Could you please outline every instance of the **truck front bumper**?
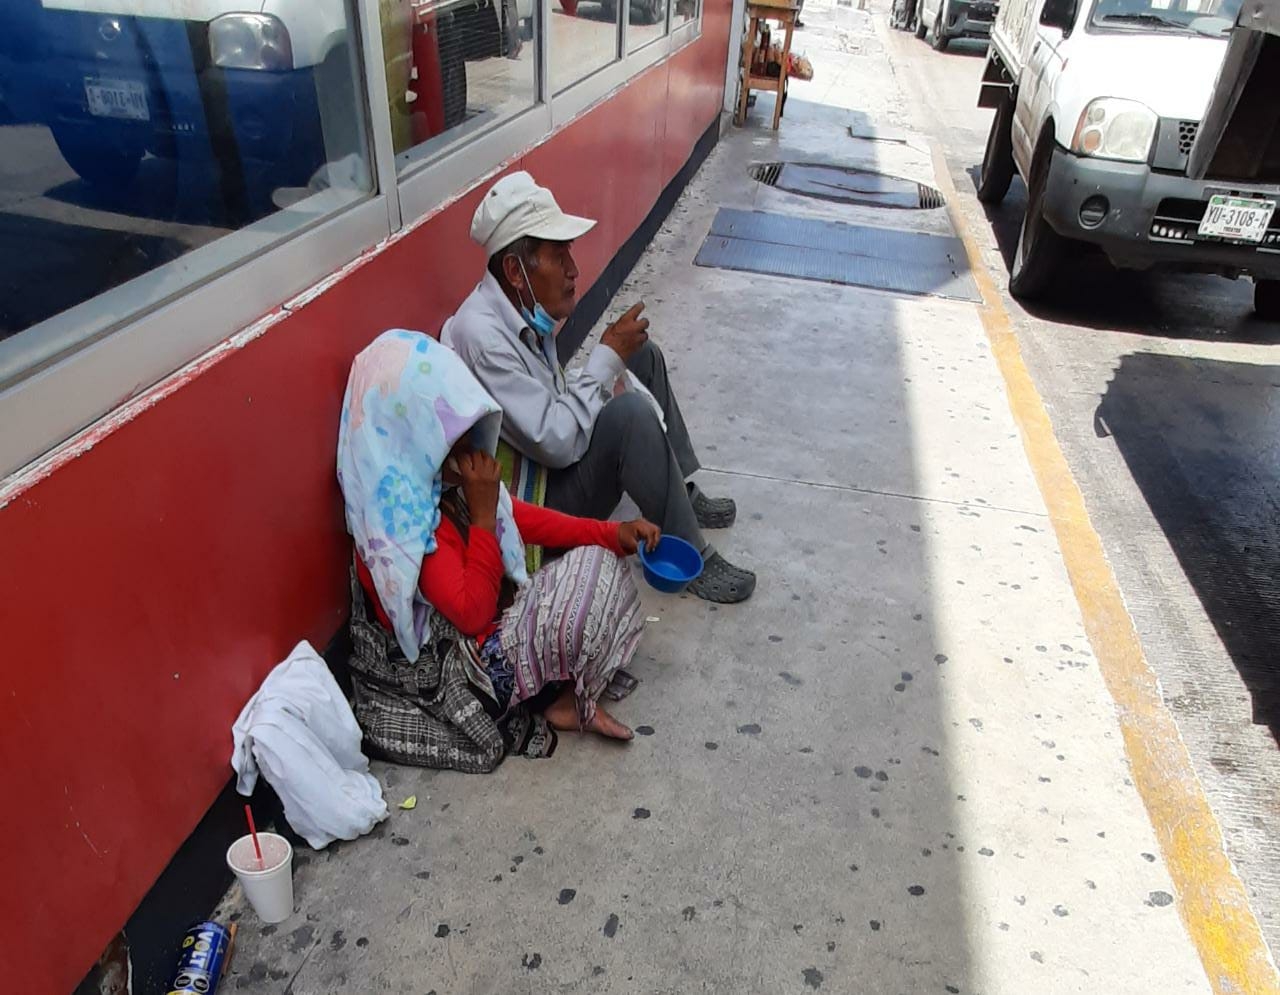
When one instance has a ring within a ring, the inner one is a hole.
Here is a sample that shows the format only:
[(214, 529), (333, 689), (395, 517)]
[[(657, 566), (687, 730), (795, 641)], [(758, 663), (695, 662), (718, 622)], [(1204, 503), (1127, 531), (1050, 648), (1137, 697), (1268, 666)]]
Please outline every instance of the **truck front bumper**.
[(948, 38), (970, 37), (977, 38), (988, 38), (991, 32), (997, 8), (995, 4), (985, 0), (952, 0), (947, 9), (947, 20), (944, 31)]
[(1131, 269), (1157, 268), (1222, 274), (1233, 277), (1247, 274), (1261, 279), (1280, 279), (1280, 211), (1274, 219), (1262, 244), (1241, 244), (1199, 237), (1198, 228), (1211, 195), (1228, 194), (1280, 201), (1280, 187), (1269, 185), (1245, 186), (1223, 181), (1198, 181), (1173, 173), (1152, 171), (1145, 163), (1118, 162), (1077, 156), (1055, 146), (1045, 191), (1044, 210), (1045, 220), (1063, 237), (1099, 246), (1116, 266)]

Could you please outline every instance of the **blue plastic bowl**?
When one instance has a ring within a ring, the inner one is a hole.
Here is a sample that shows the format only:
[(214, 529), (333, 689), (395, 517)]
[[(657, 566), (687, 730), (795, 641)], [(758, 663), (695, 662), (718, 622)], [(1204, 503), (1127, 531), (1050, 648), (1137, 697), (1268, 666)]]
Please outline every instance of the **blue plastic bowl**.
[(702, 556), (693, 545), (673, 535), (663, 535), (654, 551), (649, 552), (642, 543), (639, 553), (645, 579), (656, 590), (666, 593), (679, 593), (701, 574), (703, 567)]

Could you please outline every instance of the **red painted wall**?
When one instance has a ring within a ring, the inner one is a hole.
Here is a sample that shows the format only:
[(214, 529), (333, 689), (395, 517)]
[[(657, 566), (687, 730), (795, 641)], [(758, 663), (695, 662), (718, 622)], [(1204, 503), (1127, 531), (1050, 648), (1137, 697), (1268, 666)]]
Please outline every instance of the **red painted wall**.
[[(0, 627), (4, 635), (5, 685), (0, 696), (0, 762), (7, 790), (0, 834), (5, 899), (0, 914), (0, 991), (39, 995), (69, 991), (81, 979), (227, 782), (231, 722), (268, 671), (302, 637), (324, 646), (345, 620), (348, 545), (333, 471), (339, 403), (352, 356), (381, 331), (394, 325), (435, 331), (481, 276), (482, 254), (466, 237), (478, 188), (238, 350), (229, 351), (50, 475), (20, 490), (0, 512)], [(602, 221), (576, 252), (584, 278), (592, 282), (641, 221), (721, 108), (730, 10), (728, 0), (708, 0), (701, 38), (532, 150), (518, 163), (555, 190), (565, 208)]]

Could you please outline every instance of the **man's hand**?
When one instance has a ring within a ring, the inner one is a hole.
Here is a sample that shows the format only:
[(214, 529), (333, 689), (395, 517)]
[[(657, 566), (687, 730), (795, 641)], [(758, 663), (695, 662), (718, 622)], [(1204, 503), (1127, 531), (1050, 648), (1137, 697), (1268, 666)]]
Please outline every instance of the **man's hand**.
[(472, 451), (458, 456), (456, 461), (462, 481), (461, 485), (473, 527), (483, 528), (491, 532), (496, 531), (496, 516), (501, 478), (501, 465), (486, 452)]
[(625, 314), (607, 328), (601, 339), (601, 343), (613, 349), (624, 362), (630, 359), (648, 340), (649, 321), (641, 316), (645, 306), (642, 301), (631, 307)]
[(619, 524), (618, 529), (619, 544), (627, 555), (636, 554), (643, 543), (647, 551), (654, 551), (662, 535), (661, 529), (643, 518)]

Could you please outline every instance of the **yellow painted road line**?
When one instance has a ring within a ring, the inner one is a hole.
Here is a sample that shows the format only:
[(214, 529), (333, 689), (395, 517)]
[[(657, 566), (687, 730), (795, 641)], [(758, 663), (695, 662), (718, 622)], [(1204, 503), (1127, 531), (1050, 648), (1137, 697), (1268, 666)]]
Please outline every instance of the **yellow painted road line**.
[(1010, 407), (1052, 522), (1095, 655), (1116, 706), (1134, 782), (1144, 802), (1176, 890), (1177, 907), (1214, 990), (1221, 995), (1280, 995), (1280, 980), (1243, 886), (1225, 852), (1220, 828), (1204, 794), (1177, 726), (1164, 704), (1081, 493), (1057, 441), (1048, 414), (1026, 366), (1007, 310), (958, 207), (958, 195), (939, 145), (933, 141), (933, 164), (938, 183), (947, 196), (952, 221), (964, 244), (982, 298), (981, 317), (1008, 394)]

